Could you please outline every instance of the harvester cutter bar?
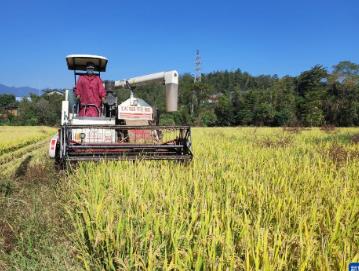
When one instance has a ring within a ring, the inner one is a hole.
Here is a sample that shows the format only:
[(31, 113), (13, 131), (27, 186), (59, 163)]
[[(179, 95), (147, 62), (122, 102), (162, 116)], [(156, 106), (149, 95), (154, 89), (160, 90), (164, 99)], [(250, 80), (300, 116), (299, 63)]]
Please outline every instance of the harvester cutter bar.
[(109, 160), (113, 161), (120, 160), (170, 160), (187, 161), (192, 159), (192, 155), (180, 155), (182, 156), (174, 155), (153, 156), (149, 155), (135, 155), (131, 156), (127, 155), (123, 155), (123, 156), (87, 156), (82, 157), (78, 156), (74, 157), (71, 156), (66, 159), (68, 161), (94, 161)]
[(133, 125), (105, 125), (100, 124), (96, 125), (66, 125), (66, 127), (70, 129), (74, 129), (89, 128), (89, 129), (94, 128), (104, 128), (120, 130), (138, 130), (136, 129), (143, 130), (186, 130), (192, 128), (189, 126), (167, 126), (147, 125), (137, 125), (139, 126)]
[(75, 145), (69, 146), (69, 148), (74, 149), (137, 149), (135, 148), (144, 149), (163, 148), (181, 148), (185, 146), (181, 145), (173, 145), (147, 144), (149, 145), (143, 144), (111, 144), (113, 145), (107, 144), (102, 144), (100, 145)]
[[(192, 159), (191, 144), (191, 130), (190, 126), (157, 126), (151, 125), (139, 126), (117, 125), (64, 125), (62, 130), (63, 132), (65, 145), (63, 159), (69, 161), (87, 161), (110, 160), (172, 160), (187, 161)], [(119, 132), (135, 130), (146, 130), (175, 132), (174, 138), (165, 142), (139, 143), (124, 142), (108, 143), (89, 143), (73, 142), (71, 138), (71, 133), (72, 129), (110, 129)]]

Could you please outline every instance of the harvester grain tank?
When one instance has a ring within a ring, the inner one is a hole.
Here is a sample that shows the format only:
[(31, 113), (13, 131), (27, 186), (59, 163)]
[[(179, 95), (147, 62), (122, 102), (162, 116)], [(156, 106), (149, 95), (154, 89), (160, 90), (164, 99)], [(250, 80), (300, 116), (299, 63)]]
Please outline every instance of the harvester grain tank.
[[(165, 84), (166, 112), (177, 112), (178, 100), (178, 71), (169, 71), (140, 76), (123, 80), (111, 81), (105, 81), (106, 95), (104, 101), (100, 107), (92, 104), (82, 104), (75, 98), (74, 91), (66, 90), (61, 113), (61, 126), (57, 134), (50, 140), (49, 155), (63, 165), (70, 161), (113, 160), (134, 160), (138, 159), (153, 160), (172, 160), (187, 161), (192, 159), (191, 142), (191, 128), (187, 126), (160, 126), (157, 111), (142, 99), (135, 97), (133, 90), (136, 87), (155, 82), (161, 82)], [(102, 56), (90, 55), (70, 55), (66, 57), (68, 69), (74, 71), (75, 85), (78, 77), (84, 74), (86, 70), (86, 63), (94, 63), (95, 76), (101, 76), (101, 73), (106, 71), (108, 59)], [(114, 89), (130, 89), (130, 97), (126, 100), (119, 103), (118, 99), (114, 93)], [(84, 107), (95, 107), (98, 113), (96, 117), (79, 116), (79, 110)]]

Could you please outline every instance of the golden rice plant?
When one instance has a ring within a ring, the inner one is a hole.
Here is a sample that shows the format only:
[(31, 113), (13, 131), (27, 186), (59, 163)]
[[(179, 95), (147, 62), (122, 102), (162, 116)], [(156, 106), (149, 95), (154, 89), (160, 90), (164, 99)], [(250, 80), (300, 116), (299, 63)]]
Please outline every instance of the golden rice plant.
[[(130, 162), (108, 162), (80, 164), (68, 178), (68, 201), (66, 207), (74, 228), (71, 238), (74, 242), (78, 256), (85, 270), (347, 270), (349, 262), (359, 261), (359, 145), (352, 143), (350, 139), (359, 129), (342, 129), (330, 134), (314, 129), (295, 134), (274, 128), (196, 128), (193, 132), (195, 158), (189, 166), (171, 162), (146, 161)], [(338, 163), (336, 157), (344, 155), (333, 151), (333, 146), (340, 146), (345, 154)]]
[(37, 126), (0, 126), (0, 155), (1, 155), (15, 151), (19, 149), (27, 146), (31, 144), (47, 138), (56, 132), (56, 128)]
[[(40, 153), (47, 153), (49, 141), (49, 136), (57, 132), (55, 128), (38, 126), (0, 126), (0, 179), (14, 175), (21, 164), (27, 157), (31, 156), (31, 161), (39, 160), (38, 155)], [(42, 157), (41, 160), (42, 162), (44, 157)]]

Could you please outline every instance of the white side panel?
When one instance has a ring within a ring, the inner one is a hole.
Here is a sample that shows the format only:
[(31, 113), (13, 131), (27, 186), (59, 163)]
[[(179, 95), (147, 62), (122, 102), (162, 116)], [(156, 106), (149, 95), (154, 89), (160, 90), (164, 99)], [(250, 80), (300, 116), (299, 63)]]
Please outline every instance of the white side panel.
[(69, 90), (65, 90), (65, 101), (68, 101), (69, 100), (68, 96), (69, 98)]
[[(72, 129), (72, 140), (79, 143), (92, 144), (96, 144), (107, 143), (111, 144), (116, 143), (116, 133), (115, 129), (90, 128), (84, 128), (80, 129)], [(83, 137), (82, 139), (80, 138)]]
[(69, 112), (69, 101), (62, 101), (61, 119), (61, 125), (62, 125), (68, 122)]
[(49, 148), (49, 154), (50, 158), (55, 158), (56, 154), (56, 145), (58, 140), (58, 136), (57, 134), (53, 136), (50, 141)]
[(71, 124), (74, 125), (115, 125), (115, 119), (101, 119), (94, 117), (95, 118), (88, 117), (81, 119), (83, 118), (77, 119), (79, 118), (74, 118), (71, 120)]

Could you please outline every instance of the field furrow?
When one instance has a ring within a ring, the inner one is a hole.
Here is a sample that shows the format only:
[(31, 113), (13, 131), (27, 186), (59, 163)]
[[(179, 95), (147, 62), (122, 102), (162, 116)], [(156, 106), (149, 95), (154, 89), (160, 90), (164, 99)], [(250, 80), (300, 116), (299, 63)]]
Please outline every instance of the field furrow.
[(49, 137), (56, 132), (56, 129), (48, 127), (8, 127), (0, 127), (0, 176), (4, 177), (8, 177), (16, 173), (16, 171), (21, 164), (30, 156), (32, 160), (38, 154), (48, 147)]
[(12, 161), (22, 157), (27, 154), (49, 143), (49, 139), (47, 137), (47, 139), (35, 142), (36, 143), (29, 144), (20, 148), (19, 147), (16, 151), (12, 151), (11, 153), (4, 154), (0, 156), (0, 168), (8, 163), (12, 162)]
[(0, 126), (0, 155), (8, 154), (35, 143), (47, 138), (51, 135), (55, 133), (56, 129), (48, 127), (28, 127), (26, 126), (16, 127)]
[(4, 177), (8, 177), (13, 175), (15, 174), (16, 176), (17, 171), (20, 167), (23, 162), (29, 160), (30, 161), (36, 160), (38, 156), (44, 153), (46, 153), (48, 146), (48, 141), (44, 141), (40, 143), (42, 144), (34, 144), (30, 150), (25, 153), (23, 153), (12, 160), (0, 165), (0, 176)]

